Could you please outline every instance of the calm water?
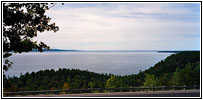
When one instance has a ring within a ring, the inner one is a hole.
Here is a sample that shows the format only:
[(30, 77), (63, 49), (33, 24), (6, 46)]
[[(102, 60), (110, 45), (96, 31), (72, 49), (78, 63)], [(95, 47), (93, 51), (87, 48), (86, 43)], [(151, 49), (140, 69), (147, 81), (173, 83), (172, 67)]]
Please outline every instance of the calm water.
[(147, 52), (45, 52), (41, 53), (35, 52), (32, 52), (28, 53), (16, 54), (10, 57), (9, 59), (14, 63), (12, 67), (6, 74), (10, 76), (18, 76), (21, 74), (19, 73), (25, 74), (26, 72), (30, 72), (48, 69), (53, 69), (57, 70), (60, 68), (71, 68), (75, 69), (88, 70), (93, 72), (102, 73), (111, 73), (117, 75), (126, 75), (135, 74), (142, 70), (142, 71), (147, 69), (155, 64), (161, 60), (165, 59), (167, 56), (171, 55), (171, 53), (167, 53)]

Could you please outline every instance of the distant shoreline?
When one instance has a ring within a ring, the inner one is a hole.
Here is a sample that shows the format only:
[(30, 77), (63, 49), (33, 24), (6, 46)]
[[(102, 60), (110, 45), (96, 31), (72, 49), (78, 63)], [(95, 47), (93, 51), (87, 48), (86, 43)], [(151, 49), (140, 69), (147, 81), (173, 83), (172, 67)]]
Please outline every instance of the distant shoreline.
[(173, 53), (186, 52), (201, 52), (197, 50), (183, 50), (181, 51), (156, 51), (159, 53)]
[[(48, 50), (43, 50), (43, 52), (151, 52), (166, 53), (174, 53), (183, 52), (194, 51), (201, 52), (198, 50), (162, 50), (164, 51), (160, 50), (71, 50), (57, 49), (50, 49)], [(32, 52), (39, 52), (39, 51), (35, 49), (35, 50), (30, 51)]]

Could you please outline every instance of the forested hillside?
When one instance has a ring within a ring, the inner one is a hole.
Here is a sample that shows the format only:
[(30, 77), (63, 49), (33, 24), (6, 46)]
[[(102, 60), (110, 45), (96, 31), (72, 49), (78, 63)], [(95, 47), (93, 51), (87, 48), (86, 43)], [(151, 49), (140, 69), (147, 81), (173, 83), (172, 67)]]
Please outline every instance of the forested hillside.
[(177, 54), (172, 54), (172, 55), (167, 57), (166, 59), (159, 62), (152, 67), (145, 71), (143, 72), (150, 74), (152, 74), (156, 76), (162, 76), (167, 73), (167, 74), (171, 74), (176, 71), (176, 68), (179, 67), (181, 69), (185, 68), (189, 63), (194, 63), (192, 64), (198, 65), (200, 61), (200, 52), (196, 51), (192, 51), (194, 52), (181, 52)]
[(189, 85), (199, 85), (200, 83), (200, 52), (178, 52), (180, 53), (173, 54), (165, 59), (159, 62), (155, 65), (147, 70), (144, 71), (137, 74), (124, 76), (117, 76), (110, 74), (100, 74), (92, 72), (79, 70), (80, 69), (60, 69), (56, 71), (52, 69), (53, 70), (45, 70), (36, 72), (28, 73), (19, 77), (11, 77), (4, 79), (4, 91), (10, 91), (45, 90), (68, 89), (74, 89), (97, 88), (107, 88), (126, 87), (149, 86), (154, 86)]

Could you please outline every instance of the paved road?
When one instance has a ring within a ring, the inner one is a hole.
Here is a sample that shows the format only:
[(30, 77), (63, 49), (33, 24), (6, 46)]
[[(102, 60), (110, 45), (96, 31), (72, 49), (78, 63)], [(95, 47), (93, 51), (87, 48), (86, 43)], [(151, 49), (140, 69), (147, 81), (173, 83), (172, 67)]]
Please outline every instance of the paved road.
[(144, 92), (146, 91), (140, 92), (120, 92), (104, 93), (89, 93), (73, 94), (66, 94), (55, 95), (51, 94), (47, 95), (40, 94), (42, 95), (29, 95), (25, 97), (200, 97), (200, 90), (180, 90), (178, 91), (154, 91)]

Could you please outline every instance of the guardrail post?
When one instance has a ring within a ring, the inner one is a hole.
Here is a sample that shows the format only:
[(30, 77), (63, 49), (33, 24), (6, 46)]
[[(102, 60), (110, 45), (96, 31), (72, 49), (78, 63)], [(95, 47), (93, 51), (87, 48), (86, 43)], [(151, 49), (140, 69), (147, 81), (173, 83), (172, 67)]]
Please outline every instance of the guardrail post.
[(144, 88), (147, 93), (150, 88), (146, 89), (147, 88)]
[(175, 89), (175, 85), (173, 85), (173, 92)]
[(196, 85), (194, 85), (194, 90), (196, 90)]
[(186, 90), (186, 85), (184, 85), (184, 90)]
[(162, 86), (162, 91), (166, 90), (165, 89), (164, 90), (165, 86)]

